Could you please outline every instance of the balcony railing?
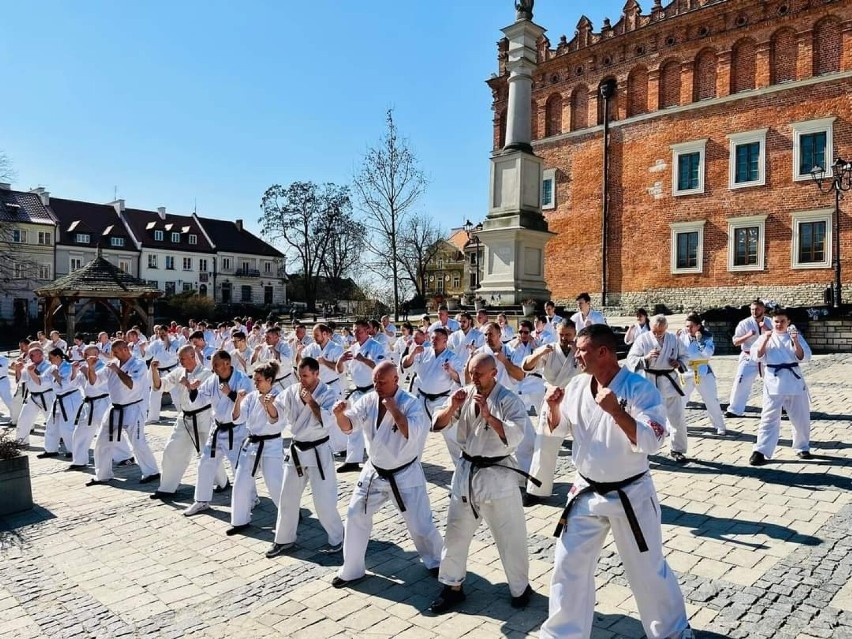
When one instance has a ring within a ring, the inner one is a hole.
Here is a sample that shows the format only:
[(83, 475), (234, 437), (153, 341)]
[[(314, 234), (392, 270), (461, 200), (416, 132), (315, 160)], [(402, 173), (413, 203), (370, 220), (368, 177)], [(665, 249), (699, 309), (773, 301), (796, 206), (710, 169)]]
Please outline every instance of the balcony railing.
[(237, 269), (234, 274), (237, 277), (260, 277), (261, 275), (259, 269)]

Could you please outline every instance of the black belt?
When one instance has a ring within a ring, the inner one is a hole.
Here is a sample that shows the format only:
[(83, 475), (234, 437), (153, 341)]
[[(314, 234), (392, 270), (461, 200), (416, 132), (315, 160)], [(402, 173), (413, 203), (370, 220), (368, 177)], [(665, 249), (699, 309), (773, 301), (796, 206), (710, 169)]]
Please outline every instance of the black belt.
[(92, 425), (94, 410), (94, 402), (98, 400), (108, 398), (110, 394), (101, 394), (101, 395), (90, 397), (85, 395), (80, 405), (76, 414), (74, 422), (75, 426), (78, 425), (83, 408), (87, 402), (90, 404), (88, 419), (88, 426)]
[(537, 378), (543, 379), (543, 377), (541, 373), (529, 373), (528, 376), (535, 377), (539, 377)]
[(211, 451), (211, 458), (215, 458), (217, 446), (217, 439), (220, 432), (226, 431), (228, 432), (229, 446), (229, 450), (233, 449), (234, 436), (233, 431), (236, 426), (233, 422), (223, 423), (215, 419), (216, 426), (213, 432)]
[(160, 368), (158, 369), (160, 374), (166, 374), (177, 368), (179, 364), (175, 364), (173, 365), (168, 367)]
[(365, 393), (373, 389), (375, 387), (371, 384), (366, 386), (356, 386), (356, 388), (348, 393), (346, 396), (347, 399), (356, 392), (360, 392)]
[(335, 383), (339, 381), (340, 378), (339, 377), (324, 383), (330, 386), (330, 385)]
[(291, 444), (290, 451), (297, 473), (299, 477), (303, 477), (303, 471), (297, 451), (300, 450), (304, 452), (313, 449), (315, 453), (318, 468), (321, 479), (325, 481), (325, 477), (318, 451), (319, 446), (329, 441), (329, 435), (321, 439), (308, 442), (293, 440)]
[[(46, 413), (47, 408), (46, 407), (46, 400), (44, 399), (44, 395), (54, 392), (53, 389), (49, 389), (41, 392), (29, 391), (29, 395), (33, 396), (35, 398), (40, 396), (42, 404), (42, 409)], [(25, 398), (27, 396), (25, 393)]]
[(109, 418), (109, 441), (113, 442), (114, 424), (114, 416), (116, 411), (118, 411), (119, 417), (117, 441), (121, 441), (121, 435), (123, 424), (124, 412), (125, 408), (141, 403), (142, 399), (126, 404), (119, 404), (113, 403), (110, 409)]
[(280, 433), (275, 434), (267, 435), (255, 435), (251, 434), (247, 437), (246, 446), (253, 443), (257, 443), (258, 447), (251, 475), (254, 477), (261, 459), (264, 447), (265, 441), (282, 437)]
[(0, 380), (5, 379), (8, 377), (5, 375), (1, 377), (0, 376)]
[(68, 420), (67, 412), (64, 406), (63, 399), (73, 395), (79, 392), (75, 390), (62, 394), (56, 394), (57, 401), (53, 403), (52, 412), (52, 416), (55, 420), (56, 412), (56, 407), (58, 403), (64, 420), (66, 423)]
[[(418, 393), (428, 401), (434, 401), (443, 397), (450, 396), (451, 390), (438, 394), (430, 394), (418, 389)], [(424, 402), (424, 409), (431, 422), (432, 417), (433, 417), (427, 405), (426, 406)]]
[(767, 368), (768, 368), (774, 371), (784, 370), (788, 370), (798, 379), (802, 379), (800, 375), (796, 371), (799, 367), (799, 363), (784, 363), (782, 364), (766, 364)]
[(468, 490), (468, 497), (471, 508), (475, 518), (480, 517), (474, 505), (473, 492), (473, 481), (476, 474), (481, 468), (496, 467), (501, 467), (517, 473), (523, 476), (534, 484), (535, 486), (540, 487), (542, 482), (528, 473), (518, 468), (500, 463), (504, 460), (509, 458), (509, 455), (497, 457), (471, 456), (462, 450), (462, 458), (471, 463), (471, 468), (469, 473)]
[(679, 395), (683, 397), (684, 393), (679, 385), (671, 375), (674, 371), (674, 369), (656, 370), (658, 369), (645, 369), (645, 372), (652, 374), (658, 377), (662, 376), (669, 380)]
[(646, 475), (646, 471), (618, 482), (602, 483), (592, 481), (580, 475), (589, 485), (571, 495), (561, 515), (554, 533), (554, 537), (560, 537), (567, 523), (567, 519), (576, 499), (582, 495), (590, 492), (594, 492), (602, 496), (614, 491), (618, 494), (628, 522), (640, 552), (647, 552), (648, 548), (631, 503), (623, 489), (627, 486), (639, 480)]
[[(388, 481), (391, 487), (392, 492), (399, 508), (401, 513), (407, 511), (404, 503), (395, 478), (395, 474), (401, 472), (419, 460), (416, 457), (407, 463), (393, 469), (384, 469), (372, 464), (374, 469), (379, 477)], [(367, 499), (365, 499), (365, 514), (367, 511)], [(369, 494), (371, 479), (366, 492)]]
[(292, 372), (279, 378), (274, 380), (274, 383), (278, 383), (284, 380), (293, 375), (293, 373)]
[(197, 420), (197, 415), (211, 408), (211, 405), (207, 405), (195, 410), (183, 410), (184, 426), (186, 429), (186, 417), (192, 417), (192, 424), (194, 435), (194, 440), (192, 437), (192, 433), (189, 433), (192, 442), (198, 454), (200, 451), (200, 441)]

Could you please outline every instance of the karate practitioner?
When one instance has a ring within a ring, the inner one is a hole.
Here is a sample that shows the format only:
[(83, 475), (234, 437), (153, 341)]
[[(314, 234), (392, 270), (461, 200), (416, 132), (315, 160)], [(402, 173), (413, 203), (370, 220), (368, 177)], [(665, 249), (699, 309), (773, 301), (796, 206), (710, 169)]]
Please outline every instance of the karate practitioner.
[[(159, 362), (159, 373), (162, 378), (178, 367), (178, 352), (180, 345), (176, 339), (171, 335), (166, 327), (160, 327), (156, 334), (158, 338), (145, 349), (146, 356)], [(148, 413), (146, 423), (154, 424), (159, 422), (162, 403), (163, 390), (151, 387), (149, 393)]]
[[(319, 379), (336, 394), (337, 399), (343, 398), (344, 386), (341, 374), (337, 370), (337, 364), (344, 352), (342, 347), (333, 340), (333, 331), (327, 324), (320, 323), (313, 326), (313, 342), (302, 350), (297, 360), (298, 366), (306, 358), (313, 358), (319, 363)], [(327, 432), (330, 437), (332, 450), (337, 454), (344, 454), (347, 449), (348, 439), (338, 428), (334, 427)]]
[(252, 371), (251, 359), (253, 352), (247, 341), (246, 334), (242, 331), (235, 331), (232, 336), (233, 349), (229, 351), (232, 357), (232, 362), (235, 367), (243, 373), (250, 375)]
[(449, 317), (448, 307), (442, 304), (438, 309), (438, 319), (428, 327), (428, 332), (431, 334), (436, 328), (443, 328), (450, 334), (460, 329), (460, 324), (456, 320)]
[[(170, 393), (178, 413), (171, 433), (163, 451), (161, 480), (158, 489), (150, 495), (151, 499), (170, 499), (174, 496), (192, 458), (198, 456), (202, 447), (208, 438), (212, 421), (210, 400), (198, 394), (198, 389), (203, 382), (212, 375), (212, 371), (199, 363), (194, 348), (190, 345), (184, 345), (179, 349), (178, 356), (180, 365), (164, 376), (160, 375), (158, 360), (151, 361), (152, 389)], [(217, 471), (216, 484), (221, 487), (228, 485), (224, 465), (220, 465)]]
[[(501, 340), (504, 344), (509, 342), (515, 337), (513, 327), (509, 324), (505, 313), (500, 313), (497, 317), (497, 322), (501, 332)], [(481, 333), (485, 330), (482, 326), (479, 329)]]
[(11, 387), (9, 366), (10, 362), (8, 358), (0, 354), (0, 399), (9, 411), (10, 413), (10, 419), (13, 409), (13, 404)]
[(323, 552), (340, 552), (345, 531), (337, 507), (337, 481), (330, 442), (330, 432), (338, 429), (332, 410), (340, 397), (338, 392), (321, 381), (322, 366), (315, 358), (305, 356), (301, 360), (298, 368), (300, 383), (292, 386), (279, 395), (275, 404), (293, 435), (289, 453), (285, 453), (283, 482), (279, 499), (274, 541), (265, 556), (273, 558), (295, 547), (299, 517), (300, 500), (308, 481), (310, 481), (315, 512), (327, 535), (328, 543)]
[(96, 473), (94, 478), (88, 482), (87, 486), (107, 483), (113, 479), (112, 463), (116, 443), (124, 437), (128, 438), (136, 460), (142, 473), (140, 484), (157, 480), (160, 476), (155, 458), (147, 442), (143, 429), (145, 418), (142, 407), (148, 372), (143, 361), (133, 357), (125, 340), (117, 340), (112, 343), (110, 351), (112, 358), (102, 369), (96, 370), (97, 357), (87, 357), (87, 377), (90, 384), (106, 383), (110, 398), (110, 409), (105, 413), (95, 440), (94, 456)]
[(634, 324), (629, 327), (625, 334), (624, 339), (625, 344), (630, 345), (642, 334), (650, 331), (649, 317), (647, 311), (643, 308), (638, 308), (635, 313), (636, 321)]
[(19, 339), (19, 348), (20, 354), (17, 360), (11, 363), (10, 367), (15, 379), (16, 385), (15, 392), (12, 399), (12, 403), (10, 419), (10, 427), (16, 427), (25, 402), (29, 396), (24, 370), (24, 366), (29, 363), (29, 357), (28, 352), (31, 341), (29, 338)]
[(481, 331), (473, 326), (473, 317), (468, 313), (460, 313), (459, 320), (460, 328), (451, 334), (448, 341), (448, 347), (466, 364), (473, 352), (484, 344), (484, 337)]
[(591, 636), (595, 601), (594, 572), (606, 534), (611, 530), (648, 639), (691, 639), (684, 602), (676, 577), (662, 554), (660, 506), (649, 471), (648, 456), (659, 451), (665, 439), (665, 413), (660, 394), (648, 380), (619, 366), (616, 352), (617, 338), (608, 326), (594, 325), (578, 332), (576, 352), (579, 365), (584, 374), (574, 378), (565, 391), (557, 386), (547, 392), (547, 410), (541, 418), (546, 427), (573, 436), (572, 458), (577, 469), (567, 506), (560, 519), (549, 600), (549, 615), (540, 632), (541, 639), (587, 639)]
[(349, 504), (345, 527), (343, 554), (345, 561), (331, 584), (338, 589), (364, 578), (366, 572), (365, 556), (374, 514), (391, 499), (403, 518), (422, 562), (434, 574), (439, 565), (442, 541), (434, 523), (420, 459), (430, 429), (422, 405), (413, 395), (399, 388), (397, 371), (391, 362), (381, 362), (373, 370), (373, 389), (354, 402), (340, 401), (333, 408), (337, 424), (345, 433), (362, 430), (370, 444), (370, 458), (365, 464)]
[(688, 444), (683, 397), (684, 393), (677, 378), (678, 370), (685, 368), (688, 358), (685, 347), (678, 339), (675, 334), (667, 331), (668, 324), (665, 315), (655, 315), (651, 320), (651, 332), (644, 333), (635, 340), (628, 354), (625, 365), (632, 371), (642, 371), (661, 393), (666, 409), (667, 425), (672, 437), (671, 446), (671, 458), (678, 463), (687, 463), (686, 455)]
[[(469, 546), (482, 518), (486, 521), (494, 538), (509, 586), (512, 607), (526, 607), (532, 593), (529, 581), (529, 562), (526, 525), (519, 486), (519, 475), (524, 475), (512, 455), (523, 438), (528, 418), (523, 403), (517, 395), (497, 381), (497, 362), (493, 355), (478, 352), (467, 364), (473, 384), (457, 390), (433, 419), (432, 430), (440, 431), (454, 421), (457, 426), (457, 438), (463, 452), (453, 476), (444, 543), (438, 579), (445, 587), (429, 607), (433, 613), (443, 613), (465, 600), (462, 585), (465, 579)], [(499, 335), (497, 325), (489, 325), (487, 332), (492, 331)]]
[(591, 302), (591, 296), (585, 292), (578, 295), (576, 299), (578, 311), (572, 315), (571, 319), (574, 323), (578, 331), (583, 328), (595, 324), (608, 324), (605, 316), (599, 311), (592, 309)]
[(253, 374), (254, 390), (250, 392), (241, 389), (238, 393), (232, 413), (235, 424), (245, 424), (247, 435), (241, 448), (232, 492), (231, 511), (231, 526), (226, 533), (229, 537), (250, 527), (251, 511), (257, 497), (256, 474), (260, 470), (269, 495), (278, 508), (283, 478), (283, 436), (284, 420), (277, 407), (276, 400), (280, 390), (275, 381), (280, 375), (278, 362), (270, 361), (256, 368)]
[(725, 416), (729, 418), (742, 417), (745, 412), (746, 404), (756, 377), (762, 373), (760, 361), (751, 357), (751, 352), (760, 336), (772, 332), (773, 328), (772, 320), (765, 313), (765, 305), (760, 299), (756, 299), (750, 303), (750, 317), (743, 320), (737, 325), (733, 338), (733, 344), (741, 349), (737, 370), (733, 380), (728, 406)]
[(36, 418), (41, 414), (44, 418), (46, 426), (49, 419), (51, 406), (54, 399), (54, 392), (50, 379), (45, 375), (51, 364), (45, 359), (43, 349), (36, 341), (28, 347), (27, 354), (29, 365), (20, 360), (15, 365), (16, 371), (20, 373), (20, 382), (26, 390), (26, 397), (17, 420), (16, 439), (28, 447), (30, 442), (29, 436), (34, 427)]
[(712, 336), (708, 330), (703, 326), (699, 315), (692, 313), (687, 316), (685, 330), (679, 331), (678, 338), (685, 349), (688, 359), (686, 370), (683, 374), (684, 392), (683, 402), (685, 406), (696, 387), (695, 378), (696, 368), (698, 373), (698, 380), (697, 389), (706, 407), (711, 423), (716, 430), (717, 435), (726, 435), (726, 428), (718, 398), (715, 374), (709, 364), (696, 364), (694, 360), (709, 360), (715, 352), (715, 348)]
[[(103, 376), (99, 379), (97, 373), (104, 369), (106, 365), (98, 356), (99, 350), (97, 346), (91, 345), (84, 348), (82, 362), (76, 363), (78, 369), (75, 378), (82, 389), (83, 397), (74, 417), (74, 429), (72, 437), (72, 463), (68, 469), (79, 470), (87, 468), (89, 464), (89, 452), (91, 444), (110, 405), (110, 397), (109, 390), (106, 380)], [(88, 371), (89, 361), (93, 362), (95, 369), (95, 383), (89, 382)], [(116, 454), (124, 455), (124, 451), (116, 450)], [(128, 450), (123, 458), (131, 457)]]
[(545, 302), (544, 309), (551, 332), (556, 335), (558, 326), (563, 318), (556, 314), (556, 306), (554, 301), (550, 300)]
[(214, 355), (212, 361), (213, 374), (198, 387), (198, 401), (211, 403), (214, 423), (208, 439), (202, 450), (198, 463), (197, 478), (194, 496), (194, 503), (183, 512), (184, 516), (191, 516), (208, 509), (213, 494), (214, 486), (224, 459), (228, 460), (234, 474), (236, 470), (241, 448), (246, 437), (246, 428), (244, 424), (236, 424), (232, 415), (239, 391), (244, 390), (248, 393), (253, 391), (251, 379), (232, 365), (230, 354), (226, 351), (220, 350)]
[(287, 342), (281, 339), (280, 328), (276, 326), (270, 326), (265, 333), (265, 344), (256, 346), (251, 361), (253, 366), (273, 361), (279, 362), (279, 378), (274, 381), (280, 392), (296, 382), (293, 372), (293, 353)]
[(75, 380), (76, 374), (64, 351), (57, 347), (48, 352), (48, 360), (51, 365), (43, 376), (52, 385), (54, 401), (50, 405), (50, 414), (46, 424), (44, 440), (44, 451), (36, 456), (40, 458), (59, 456), (60, 439), (64, 444), (67, 458), (72, 456), (73, 444), (74, 419), (82, 402), (82, 396), (79, 389), (79, 383)]
[[(552, 343), (541, 346), (523, 360), (522, 368), (526, 371), (540, 371), (548, 387), (564, 388), (577, 373), (575, 354), (576, 329), (571, 319), (562, 319), (557, 328), (559, 343)], [(529, 474), (541, 482), (540, 486), (528, 481), (524, 502), (524, 506), (533, 506), (552, 494), (555, 471), (560, 449), (564, 436), (561, 432), (555, 432), (543, 427), (540, 419), (535, 419), (536, 429), (534, 450)], [(539, 415), (544, 411), (540, 405)]]
[(784, 309), (776, 309), (773, 314), (773, 331), (762, 335), (752, 347), (752, 358), (762, 363), (765, 367), (762, 408), (756, 443), (749, 462), (753, 466), (763, 465), (773, 457), (779, 436), (782, 407), (787, 411), (793, 432), (792, 447), (799, 459), (811, 459), (810, 446), (810, 396), (799, 363), (810, 361), (812, 354), (810, 347), (795, 327), (790, 324), (789, 317)]
[[(348, 397), (353, 403), (357, 401), (365, 394), (373, 389), (373, 371), (375, 367), (386, 359), (385, 350), (379, 343), (369, 337), (368, 329), (369, 323), (364, 320), (359, 320), (354, 323), (353, 332), (356, 341), (339, 358), (336, 367), (337, 372), (342, 374), (346, 370), (349, 374), (356, 389)], [(345, 463), (338, 467), (337, 472), (353, 472), (361, 470), (360, 464), (363, 462), (365, 450), (365, 429), (358, 428), (351, 432), (348, 437)]]

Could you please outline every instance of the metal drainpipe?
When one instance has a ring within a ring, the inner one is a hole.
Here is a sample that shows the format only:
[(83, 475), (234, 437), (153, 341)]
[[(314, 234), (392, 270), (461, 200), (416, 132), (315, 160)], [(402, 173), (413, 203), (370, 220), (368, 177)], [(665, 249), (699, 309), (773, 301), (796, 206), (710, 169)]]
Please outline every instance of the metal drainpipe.
[(600, 95), (603, 100), (603, 167), (602, 200), (602, 246), (601, 269), (601, 307), (606, 306), (608, 281), (607, 274), (608, 229), (609, 193), (608, 184), (609, 162), (609, 101), (615, 90), (615, 83), (612, 79), (599, 86)]

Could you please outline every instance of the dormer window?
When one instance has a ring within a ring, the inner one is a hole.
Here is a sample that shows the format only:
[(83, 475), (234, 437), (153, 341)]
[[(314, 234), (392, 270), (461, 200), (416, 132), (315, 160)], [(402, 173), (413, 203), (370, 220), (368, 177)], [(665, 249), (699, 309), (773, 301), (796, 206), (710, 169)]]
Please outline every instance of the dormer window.
[(188, 237), (188, 241), (190, 245), (196, 245), (197, 243), (197, 235), (191, 233)]
[(174, 243), (179, 243), (180, 241), (180, 233), (174, 232), (172, 233), (171, 234), (171, 241)]
[(110, 238), (110, 245), (113, 247), (120, 248), (125, 246), (125, 239), (121, 237), (114, 237)]
[(164, 232), (161, 230), (155, 230), (154, 233), (154, 237), (155, 241), (163, 241), (164, 237)]
[(75, 234), (75, 242), (81, 244), (89, 244), (91, 239), (90, 234), (80, 233)]

